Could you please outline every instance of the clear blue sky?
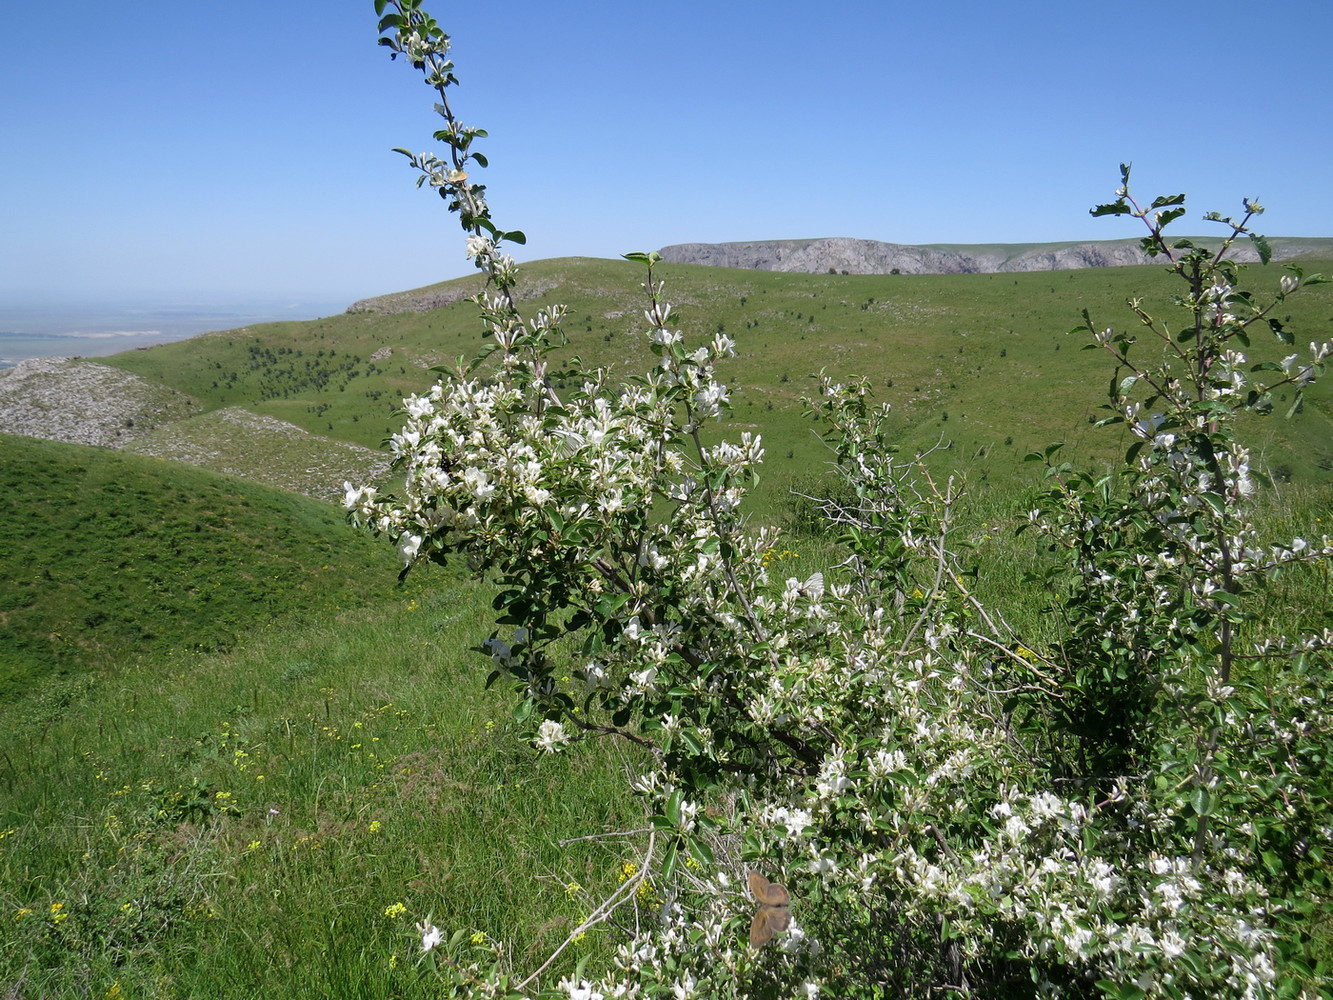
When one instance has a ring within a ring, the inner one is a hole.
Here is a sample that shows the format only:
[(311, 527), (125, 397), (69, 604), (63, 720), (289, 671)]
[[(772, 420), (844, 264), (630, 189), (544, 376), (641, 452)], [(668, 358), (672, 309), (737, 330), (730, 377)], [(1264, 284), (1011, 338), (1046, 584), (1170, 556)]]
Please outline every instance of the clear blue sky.
[[(528, 231), (526, 257), (607, 256), (674, 243), (842, 235), (906, 243), (1027, 242), (1139, 235), (1128, 220), (1090, 220), (1086, 209), (1111, 195), (1121, 160), (1133, 161), (1141, 194), (1187, 190), (1192, 212), (1237, 210), (1243, 194), (1262, 197), (1268, 234), (1333, 236), (1333, 4), (1086, 2), (717, 2), (624, 3), (508, 1), (428, 4), (455, 41), (458, 114), (489, 131), (487, 185), (498, 225)], [(432, 148), (432, 95), (415, 73), (377, 46), (372, 0), (192, 0), (171, 4), (70, 0), (52, 5), (2, 4), (0, 20), (0, 302), (133, 298), (146, 301), (345, 303), (466, 273), (459, 232), (435, 194), (413, 188), (413, 173), (391, 147)]]

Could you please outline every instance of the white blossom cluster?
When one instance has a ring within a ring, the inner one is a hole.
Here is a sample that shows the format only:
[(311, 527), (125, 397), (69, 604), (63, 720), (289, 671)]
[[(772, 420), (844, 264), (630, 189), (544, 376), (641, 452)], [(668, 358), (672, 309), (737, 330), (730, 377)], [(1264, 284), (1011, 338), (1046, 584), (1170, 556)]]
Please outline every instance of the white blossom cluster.
[[(1216, 348), (1186, 371), (1129, 367), (1116, 412), (1139, 443), (1124, 482), (1080, 480), (1054, 468), (1054, 486), (1029, 523), (1070, 554), (1064, 610), (1078, 630), (1061, 646), (1038, 652), (996, 621), (965, 587), (949, 545), (952, 484), (940, 484), (895, 457), (887, 435), (887, 407), (873, 405), (867, 384), (824, 381), (810, 409), (821, 419), (848, 494), (824, 510), (842, 531), (843, 552), (821, 570), (770, 578), (778, 532), (749, 524), (741, 514), (764, 446), (758, 434), (718, 442), (704, 423), (726, 413), (731, 393), (717, 371), (736, 343), (723, 332), (693, 348), (673, 321), (649, 254), (645, 338), (658, 363), (624, 383), (563, 360), (562, 308), (524, 317), (510, 295), (516, 267), (487, 226), (468, 228), (467, 253), (491, 279), (478, 299), (492, 351), (447, 373), (425, 394), (404, 400), (402, 429), (389, 442), (402, 477), (400, 492), (347, 485), (345, 504), (355, 521), (395, 542), (409, 568), (422, 560), (458, 559), (496, 579), (511, 640), (496, 634), (480, 646), (532, 721), (528, 737), (544, 753), (567, 751), (582, 739), (610, 735), (631, 740), (639, 752), (630, 786), (670, 850), (653, 880), (664, 894), (655, 911), (619, 921), (613, 961), (544, 986), (517, 978), (496, 949), (488, 967), (427, 920), (418, 927), (424, 954), (446, 953), (438, 969), (455, 995), (569, 998), (987, 994), (985, 976), (1022, 966), (1044, 996), (1085, 996), (1093, 982), (1153, 998), (1270, 996), (1277, 982), (1281, 915), (1265, 879), (1263, 834), (1295, 819), (1295, 803), (1326, 809), (1314, 835), (1328, 841), (1327, 809), (1317, 803), (1332, 718), (1312, 670), (1246, 699), (1232, 662), (1244, 652), (1233, 634), (1239, 606), (1268, 574), (1293, 563), (1333, 560), (1333, 545), (1294, 540), (1262, 544), (1246, 512), (1258, 482), (1247, 450), (1225, 430), (1254, 388), (1246, 357), (1229, 345), (1234, 332), (1255, 318), (1230, 273), (1219, 269), (1185, 303)], [(1079, 671), (1105, 653), (1105, 661), (1144, 686), (1143, 730), (1124, 737), (1123, 769), (1078, 768), (1098, 749), (1060, 715), (1097, 688)], [(790, 908), (770, 946), (751, 946), (745, 929), (762, 916), (747, 870), (786, 886)], [(1294, 662), (1329, 656), (1329, 634), (1259, 645), (1259, 654)], [(1329, 345), (1313, 344), (1308, 365), (1292, 357), (1277, 365), (1276, 379), (1302, 386), (1320, 375)], [(420, 155), (414, 162), (439, 186), (467, 194), (458, 166)], [(1092, 337), (1126, 366), (1127, 341), (1109, 329)], [(455, 150), (470, 134), (451, 124)]]

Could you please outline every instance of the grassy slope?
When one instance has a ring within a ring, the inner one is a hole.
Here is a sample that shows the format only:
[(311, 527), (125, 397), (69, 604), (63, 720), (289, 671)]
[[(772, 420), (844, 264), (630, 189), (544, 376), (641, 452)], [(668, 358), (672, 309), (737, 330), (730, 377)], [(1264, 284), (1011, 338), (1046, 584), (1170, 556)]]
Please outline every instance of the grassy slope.
[[(766, 504), (783, 494), (792, 477), (820, 464), (825, 456), (801, 417), (800, 396), (810, 391), (809, 375), (822, 368), (839, 377), (866, 376), (897, 412), (903, 446), (920, 450), (943, 439), (954, 443), (942, 464), (968, 471), (973, 479), (1027, 477), (1018, 467), (1024, 453), (1065, 439), (1073, 454), (1111, 456), (1117, 448), (1114, 436), (1089, 431), (1109, 372), (1104, 357), (1068, 335), (1086, 306), (1099, 326), (1132, 324), (1124, 300), (1139, 293), (1151, 306), (1174, 292), (1170, 278), (1157, 266), (1005, 275), (851, 276), (798, 275), (674, 265), (661, 267), (676, 320), (692, 339), (722, 328), (737, 339), (741, 354), (724, 373), (735, 385), (733, 423), (762, 428), (769, 448)], [(423, 390), (432, 381), (427, 367), (476, 348), (480, 335), (475, 306), (465, 301), (426, 313), (340, 315), (310, 322), (264, 325), (120, 355), (106, 360), (189, 393), (213, 407), (239, 405), (289, 421), (314, 432), (376, 448), (397, 425), (393, 412), (402, 395)], [(653, 362), (643, 343), (641, 271), (627, 262), (567, 258), (527, 264), (525, 281), (544, 292), (527, 306), (565, 302), (571, 350), (590, 362), (629, 372)], [(1297, 480), (1328, 481), (1333, 465), (1333, 391), (1323, 386), (1310, 399), (1301, 422), (1267, 421), (1254, 440), (1262, 461)], [(1288, 303), (1295, 327), (1317, 337), (1333, 323), (1333, 289), (1322, 285)], [(1254, 357), (1282, 356), (1281, 345), (1255, 344)], [(1252, 269), (1253, 280), (1276, 283), (1277, 270)], [(1333, 271), (1333, 261), (1310, 261), (1306, 269)], [(387, 346), (393, 353), (373, 363), (369, 357)]]
[[(569, 756), (540, 757), (521, 743), (495, 692), (485, 692), (470, 644), (485, 631), (490, 602), (484, 590), (464, 585), (259, 635), (241, 649), (126, 667), (113, 679), (89, 674), (46, 685), (42, 694), (0, 713), (0, 996), (16, 1000), (56, 997), (193, 998), (409, 998), (438, 996), (415, 962), (420, 947), (411, 925), (429, 914), (442, 927), (476, 928), (533, 949), (552, 948), (588, 911), (590, 897), (613, 889), (634, 842), (620, 836), (561, 845), (560, 839), (636, 829), (643, 822), (623, 794), (618, 747), (602, 746)], [(561, 971), (605, 945), (601, 931), (575, 947)]]
[(11, 694), (43, 674), (191, 650), (226, 649), (242, 635), (293, 612), (337, 607), (379, 597), (391, 588), (396, 560), (387, 547), (348, 527), (339, 509), (306, 498), (176, 464), (94, 448), (6, 436), (0, 437), (0, 487), (7, 499), (6, 535), (0, 558), (0, 693)]
[[(558, 838), (637, 827), (615, 790), (620, 763), (609, 750), (546, 760), (517, 745), (499, 693), (482, 691), (472, 643), (489, 632), (486, 588), (458, 584), (338, 613), (330, 606), (390, 588), (395, 566), (387, 546), (345, 533), (338, 511), (200, 473), (110, 453), (5, 439), (0, 455), (11, 496), (28, 497), (18, 532), (39, 538), (3, 570), (31, 598), (34, 566), (60, 564), (68, 601), (95, 587), (138, 655), (113, 672), (50, 680), (36, 696), (0, 711), (0, 995), (17, 998), (74, 995), (146, 997), (412, 997), (433, 995), (412, 962), (411, 922), (429, 913), (441, 927), (478, 928), (536, 950), (561, 935), (586, 910), (587, 891), (609, 886), (631, 854), (621, 838), (560, 845)], [(944, 455), (992, 481), (959, 538), (978, 546), (985, 590), (1020, 601), (1012, 616), (1030, 622), (1019, 577), (1021, 545), (989, 528), (1019, 505), (1035, 470), (1015, 463), (1026, 448), (1085, 430), (1106, 371), (1100, 358), (1064, 336), (1084, 302), (1102, 323), (1123, 322), (1122, 299), (1136, 284), (1163, 288), (1155, 269), (1004, 276), (849, 278), (671, 267), (668, 294), (692, 337), (722, 325), (740, 341), (736, 423), (761, 425), (770, 442), (769, 483), (814, 467), (821, 456), (799, 414), (803, 374), (820, 367), (870, 376), (900, 410), (904, 441), (923, 444), (945, 430), (960, 443)], [(240, 405), (371, 446), (394, 424), (388, 412), (398, 396), (429, 384), (419, 360), (439, 360), (478, 343), (474, 308), (465, 303), (424, 315), (350, 316), (222, 334), (114, 359), (219, 406)], [(571, 303), (570, 335), (585, 358), (627, 366), (644, 363), (636, 269), (616, 262), (570, 261), (531, 265), (529, 275), (560, 285), (551, 296)], [(233, 650), (156, 656), (132, 631), (179, 623), (186, 647), (217, 626), (222, 647), (255, 610), (303, 607), (329, 597), (302, 625), (251, 630)], [(1330, 447), (1324, 398), (1284, 431), (1301, 450), (1292, 474), (1316, 479)], [(1333, 521), (1326, 489), (1285, 491), (1291, 530), (1309, 532)], [(225, 613), (172, 585), (217, 580), (245, 596)], [(821, 562), (819, 541), (793, 538), (782, 569), (801, 576)], [(1333, 301), (1322, 289), (1302, 306), (1311, 334), (1327, 336)], [(1325, 588), (1278, 596), (1280, 614), (1327, 609)], [(368, 356), (387, 343), (395, 353), (370, 369)], [(252, 559), (286, 556), (262, 573)]]

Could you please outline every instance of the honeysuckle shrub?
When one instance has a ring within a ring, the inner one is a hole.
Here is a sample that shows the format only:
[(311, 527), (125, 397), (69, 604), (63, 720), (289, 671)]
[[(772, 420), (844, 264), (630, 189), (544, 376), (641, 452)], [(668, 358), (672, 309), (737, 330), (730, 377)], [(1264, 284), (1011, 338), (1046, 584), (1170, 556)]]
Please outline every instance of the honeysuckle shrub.
[[(623, 739), (638, 748), (627, 792), (639, 796), (652, 829), (628, 880), (569, 939), (599, 925), (614, 948), (605, 966), (511, 968), (506, 948), (475, 929), (419, 924), (423, 959), (459, 995), (570, 997), (883, 996), (1257, 997), (1328, 993), (1311, 936), (1327, 912), (1330, 809), (1328, 676), (1333, 635), (1257, 636), (1251, 610), (1269, 580), (1294, 564), (1330, 561), (1329, 539), (1259, 544), (1249, 511), (1262, 480), (1234, 429), (1239, 415), (1268, 410), (1276, 388), (1297, 392), (1323, 375), (1329, 343), (1252, 365), (1241, 351), (1258, 335), (1295, 345), (1274, 308), (1317, 277), (1290, 267), (1270, 297), (1243, 290), (1231, 248), (1242, 238), (1269, 252), (1250, 230), (1254, 203), (1211, 250), (1165, 236), (1185, 197), (1137, 204), (1125, 168), (1116, 201), (1093, 211), (1141, 217), (1147, 247), (1183, 279), (1174, 322), (1131, 303), (1137, 335), (1085, 322), (1084, 334), (1117, 368), (1104, 423), (1128, 422), (1136, 440), (1119, 471), (1098, 477), (1039, 453), (1048, 477), (1024, 527), (1061, 559), (1044, 579), (1060, 639), (1031, 645), (974, 596), (950, 542), (957, 488), (896, 455), (867, 384), (821, 379), (809, 406), (833, 452), (837, 487), (814, 502), (841, 548), (822, 572), (786, 578), (769, 558), (782, 536), (743, 513), (764, 449), (758, 434), (707, 444), (701, 428), (727, 411), (730, 394), (718, 371), (736, 347), (725, 333), (692, 345), (673, 327), (656, 254), (628, 254), (644, 266), (644, 333), (658, 363), (629, 379), (563, 359), (560, 307), (523, 316), (513, 295), (519, 268), (503, 247), (524, 237), (498, 228), (472, 173), (486, 162), (473, 146), (485, 133), (456, 119), (446, 95), (456, 81), (448, 37), (416, 0), (375, 0), (383, 44), (414, 65), (437, 94), (445, 156), (401, 152), (462, 220), (468, 254), (489, 280), (477, 303), (488, 347), (444, 370), (430, 392), (407, 399), (391, 445), (403, 487), (394, 496), (348, 484), (350, 516), (397, 543), (405, 565), (459, 560), (497, 582), (497, 630), (476, 648), (494, 683), (508, 684), (536, 749), (570, 753), (586, 739)], [(788, 887), (791, 921), (762, 948), (749, 944), (751, 870)]]

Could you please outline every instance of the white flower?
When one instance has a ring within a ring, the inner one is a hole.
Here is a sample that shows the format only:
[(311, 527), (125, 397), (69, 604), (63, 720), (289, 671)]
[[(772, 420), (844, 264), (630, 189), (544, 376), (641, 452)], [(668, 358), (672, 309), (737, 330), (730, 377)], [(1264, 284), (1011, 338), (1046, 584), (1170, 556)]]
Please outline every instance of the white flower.
[(570, 737), (566, 734), (562, 722), (548, 719), (542, 722), (538, 729), (536, 745), (546, 753), (555, 753), (559, 747), (569, 742)]
[(404, 533), (399, 540), (398, 549), (400, 557), (403, 561), (405, 566), (411, 566), (418, 554), (423, 541), (423, 536), (418, 534)]
[(421, 921), (416, 926), (417, 931), (422, 937), (422, 952), (430, 952), (442, 942), (442, 932), (435, 926), (427, 921)]

